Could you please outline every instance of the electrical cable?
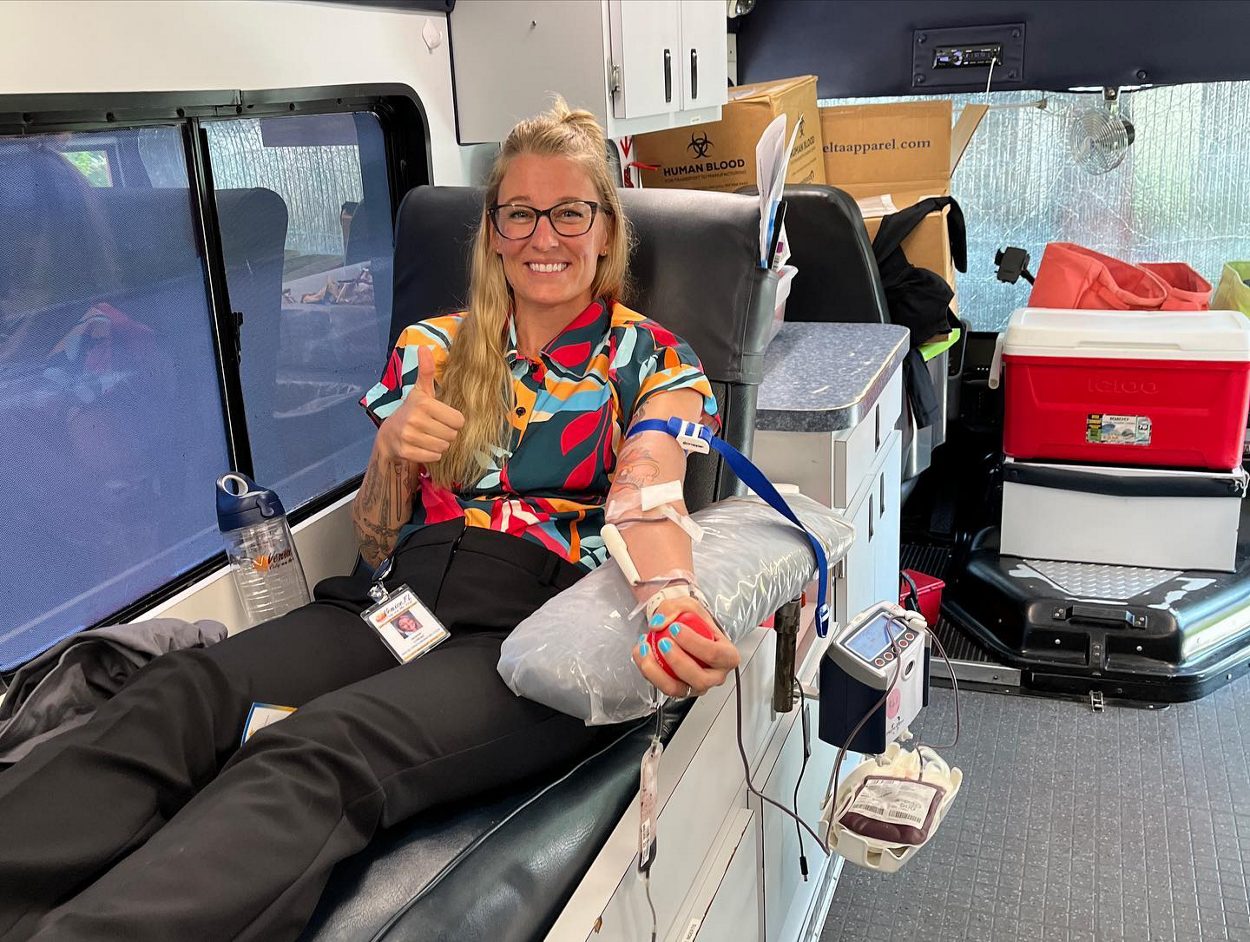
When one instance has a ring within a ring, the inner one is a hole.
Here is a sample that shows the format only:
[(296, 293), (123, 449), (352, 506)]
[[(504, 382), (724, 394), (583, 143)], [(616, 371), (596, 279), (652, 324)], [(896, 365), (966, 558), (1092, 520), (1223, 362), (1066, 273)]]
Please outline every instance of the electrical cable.
[(797, 678), (794, 677), (794, 691), (792, 695), (797, 697), (801, 712), (800, 721), (803, 737), (803, 757), (799, 774), (797, 778), (794, 790), (792, 807), (794, 812), (796, 833), (799, 845), (799, 857), (800, 869), (803, 880), (807, 881), (809, 873), (808, 863), (806, 859), (802, 830), (799, 824), (800, 815), (798, 805), (800, 788), (807, 767), (811, 752), (810, 743), (810, 725), (808, 717), (808, 706)]
[(930, 637), (937, 646), (941, 657), (947, 666), (952, 685), (954, 695), (955, 727), (954, 737), (951, 742), (935, 746), (929, 746), (930, 749), (944, 748), (951, 748), (959, 743), (961, 731), (961, 716), (958, 680), (952, 664), (935, 632), (929, 631)]
[(829, 851), (826, 842), (822, 841), (817, 832), (797, 815), (780, 803), (761, 793), (754, 785), (751, 778), (750, 769), (742, 734), (742, 704), (740, 668), (734, 668), (737, 730), (737, 744), (744, 771), (745, 779), (748, 791), (763, 802), (773, 806), (786, 815), (792, 818), (810, 834), (824, 852), (828, 855)]

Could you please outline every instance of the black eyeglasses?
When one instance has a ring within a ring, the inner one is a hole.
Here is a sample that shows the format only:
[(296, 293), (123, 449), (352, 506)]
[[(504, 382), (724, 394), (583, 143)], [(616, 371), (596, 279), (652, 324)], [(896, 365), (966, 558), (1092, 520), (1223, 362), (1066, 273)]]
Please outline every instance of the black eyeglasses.
[[(600, 204), (594, 201), (574, 200), (560, 203), (545, 210), (518, 203), (498, 204), (489, 208), (488, 213), (498, 234), (505, 239), (514, 240), (529, 238), (535, 232), (540, 218), (547, 217), (554, 230), (562, 236), (571, 237), (583, 235), (589, 231), (600, 208)], [(604, 213), (611, 213), (605, 207)]]

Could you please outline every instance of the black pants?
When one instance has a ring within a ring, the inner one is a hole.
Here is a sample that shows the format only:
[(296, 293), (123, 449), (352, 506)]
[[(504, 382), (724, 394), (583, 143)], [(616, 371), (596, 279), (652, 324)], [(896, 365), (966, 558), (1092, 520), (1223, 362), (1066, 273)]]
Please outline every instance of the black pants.
[[(42, 746), (0, 776), (0, 938), (68, 940), (281, 939), (296, 937), (313, 911), (334, 863), (364, 847), (376, 831), (432, 806), (573, 764), (611, 734), (512, 694), (495, 671), (502, 639), (517, 623), (579, 577), (581, 570), (535, 544), (455, 523), (423, 529), (401, 547), (388, 588), (406, 582), (453, 635), (426, 655), (402, 667), (357, 613), (368, 604), (366, 578), (326, 579), (317, 588), (315, 603), (210, 647), (158, 657), (86, 725)], [(238, 746), (246, 714), (253, 701), (296, 706), (297, 711)]]

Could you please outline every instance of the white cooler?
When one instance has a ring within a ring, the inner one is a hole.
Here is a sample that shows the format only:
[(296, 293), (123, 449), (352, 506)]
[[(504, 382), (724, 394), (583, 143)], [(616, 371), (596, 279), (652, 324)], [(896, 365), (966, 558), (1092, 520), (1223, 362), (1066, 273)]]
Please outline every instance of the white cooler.
[(1018, 461), (1007, 457), (1003, 466), (1003, 505), (1000, 550), (1001, 555), (1038, 559), (1182, 570), (1234, 571), (1241, 502), (1250, 478), (1242, 468), (1227, 472), (1160, 470), (1137, 467), (1071, 465)]

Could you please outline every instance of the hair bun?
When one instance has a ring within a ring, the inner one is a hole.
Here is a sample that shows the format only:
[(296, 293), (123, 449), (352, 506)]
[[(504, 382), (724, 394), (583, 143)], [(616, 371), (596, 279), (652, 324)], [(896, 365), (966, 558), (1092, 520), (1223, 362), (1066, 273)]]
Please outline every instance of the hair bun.
[(579, 108), (572, 108), (562, 96), (556, 95), (551, 108), (548, 113), (550, 117), (562, 123), (573, 127), (582, 133), (599, 140), (605, 140), (604, 130), (593, 113), (587, 110)]

